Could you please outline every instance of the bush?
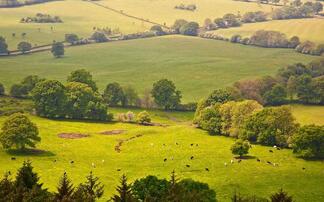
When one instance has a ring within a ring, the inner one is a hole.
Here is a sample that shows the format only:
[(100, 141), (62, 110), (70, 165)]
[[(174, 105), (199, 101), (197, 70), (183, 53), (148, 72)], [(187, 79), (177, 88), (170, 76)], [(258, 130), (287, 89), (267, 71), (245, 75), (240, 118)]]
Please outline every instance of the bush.
[(294, 36), (290, 38), (288, 47), (291, 48), (295, 48), (300, 44), (300, 40), (299, 37), (295, 36)]
[(91, 39), (95, 40), (97, 43), (107, 42), (108, 40), (108, 39), (104, 33), (98, 32), (96, 32), (92, 34)]
[(13, 97), (20, 98), (26, 97), (28, 94), (28, 92), (26, 86), (25, 86), (21, 84), (13, 84), (11, 87), (10, 91), (10, 95)]
[(180, 34), (192, 36), (196, 36), (198, 35), (199, 25), (198, 23), (194, 22), (190, 22), (188, 23), (187, 23), (182, 26), (181, 25), (180, 31), (179, 29)]
[(307, 41), (304, 42), (299, 44), (295, 49), (298, 53), (299, 52), (305, 54), (312, 54), (313, 52), (314, 49), (315, 51), (316, 46), (313, 42)]
[(17, 49), (21, 51), (23, 53), (25, 53), (31, 50), (32, 49), (32, 45), (30, 43), (26, 42), (20, 42), (18, 45)]
[(249, 148), (250, 150), (250, 145), (248, 141), (245, 140), (245, 141), (238, 139), (240, 140), (238, 140), (232, 145), (231, 150), (234, 155), (239, 155), (240, 159), (243, 155), (248, 154)]
[(157, 202), (163, 198), (168, 194), (168, 191), (171, 183), (164, 179), (159, 179), (155, 176), (149, 176), (151, 175), (147, 176), (147, 177), (135, 180), (135, 181), (132, 186), (132, 190), (136, 198), (142, 201), (146, 201), (145, 199), (151, 198), (150, 199), (150, 201)]
[(208, 131), (211, 135), (220, 134), (221, 134), (221, 124), (222, 124), (221, 120), (221, 116), (219, 110), (220, 106), (219, 104), (215, 104), (215, 105), (207, 107), (202, 110), (201, 111), (199, 117), (197, 121), (198, 127), (199, 127), (204, 130)]
[(241, 41), (241, 37), (242, 39), (241, 35), (235, 34), (237, 35), (233, 35), (230, 40), (230, 42), (235, 43), (240, 43)]
[(288, 146), (289, 141), (298, 128), (299, 125), (295, 123), (295, 120), (289, 107), (285, 106), (280, 107), (275, 107), (264, 108), (263, 110), (256, 113), (251, 116), (246, 120), (244, 125), (243, 130), (239, 137), (244, 140), (248, 140), (259, 143), (263, 145), (273, 146), (275, 145), (284, 147)]
[(3, 53), (7, 54), (8, 52), (8, 46), (4, 37), (0, 36), (0, 54), (5, 54)]
[(137, 123), (142, 124), (147, 124), (151, 123), (151, 119), (150, 115), (147, 111), (143, 111), (139, 113), (136, 117), (136, 119)]
[(73, 44), (77, 42), (78, 40), (79, 42), (79, 37), (75, 34), (65, 34), (65, 41), (71, 44)]
[(292, 140), (292, 144), (293, 152), (304, 158), (316, 158), (323, 159), (324, 157), (324, 126), (306, 125), (302, 127), (301, 127), (293, 137)]
[(187, 20), (182, 19), (178, 19), (178, 21), (177, 19), (171, 28), (177, 32), (178, 34), (180, 32), (180, 28), (189, 22), (185, 21)]
[(25, 146), (34, 147), (36, 146), (34, 145), (42, 139), (38, 136), (38, 130), (36, 125), (30, 121), (28, 117), (22, 114), (18, 113), (10, 116), (9, 117), (4, 123), (2, 128), (2, 132), (0, 134), (0, 141), (4, 148), (9, 149), (14, 146), (18, 149), (24, 150), (27, 147)]
[(63, 56), (65, 52), (64, 48), (64, 44), (61, 42), (54, 42), (52, 46), (52, 47), (51, 51), (54, 57), (59, 58)]
[(156, 35), (160, 36), (165, 34), (165, 33), (161, 27), (162, 26), (156, 25), (152, 26), (150, 29), (150, 31), (153, 31)]
[(1, 82), (0, 84), (0, 96), (5, 94), (5, 89), (3, 84)]
[(252, 35), (250, 39), (250, 44), (263, 47), (280, 48), (287, 48), (289, 43), (285, 34), (275, 31), (271, 31), (259, 30)]

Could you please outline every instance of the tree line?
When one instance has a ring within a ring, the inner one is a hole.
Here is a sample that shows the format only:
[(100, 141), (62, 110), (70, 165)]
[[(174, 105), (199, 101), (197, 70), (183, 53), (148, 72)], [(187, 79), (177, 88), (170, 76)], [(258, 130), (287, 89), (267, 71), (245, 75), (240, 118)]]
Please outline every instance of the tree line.
[[(100, 179), (91, 172), (86, 177), (85, 182), (75, 186), (65, 171), (59, 181), (56, 190), (52, 192), (43, 187), (43, 183), (40, 182), (40, 177), (35, 171), (30, 161), (25, 161), (22, 166), (18, 169), (17, 174), (13, 180), (10, 172), (6, 173), (0, 181), (0, 200), (5, 202), (10, 201), (17, 202), (26, 201), (41, 202), (45, 201), (54, 202), (93, 202), (103, 198), (105, 188)], [(210, 188), (208, 184), (190, 179), (179, 179), (173, 170), (169, 180), (165, 179), (160, 179), (155, 176), (149, 175), (143, 178), (137, 179), (132, 183), (128, 182), (126, 175), (122, 175), (119, 184), (116, 188), (115, 192), (109, 201), (118, 202), (138, 202), (142, 201), (159, 202), (172, 202), (176, 201), (181, 202), (189, 201), (204, 202), (217, 202), (216, 192)], [(251, 201), (278, 202), (292, 202), (294, 198), (281, 189), (270, 195), (269, 199), (263, 197), (242, 195), (235, 192), (231, 198), (231, 202), (247, 202)]]

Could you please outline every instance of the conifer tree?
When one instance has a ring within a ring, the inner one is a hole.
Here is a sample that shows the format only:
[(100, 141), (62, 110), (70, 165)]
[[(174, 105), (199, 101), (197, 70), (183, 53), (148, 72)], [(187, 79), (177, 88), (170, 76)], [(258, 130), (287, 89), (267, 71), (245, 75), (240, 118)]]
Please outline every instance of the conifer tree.
[(74, 189), (73, 185), (69, 179), (65, 171), (63, 175), (61, 178), (57, 189), (57, 193), (55, 195), (55, 201), (65, 202), (66, 201), (71, 201), (74, 193)]
[(117, 187), (116, 191), (117, 189), (118, 194), (115, 195), (110, 199), (114, 202), (135, 202), (137, 201), (133, 195), (131, 189), (131, 187), (127, 182), (126, 174), (121, 177), (120, 183), (122, 183)]

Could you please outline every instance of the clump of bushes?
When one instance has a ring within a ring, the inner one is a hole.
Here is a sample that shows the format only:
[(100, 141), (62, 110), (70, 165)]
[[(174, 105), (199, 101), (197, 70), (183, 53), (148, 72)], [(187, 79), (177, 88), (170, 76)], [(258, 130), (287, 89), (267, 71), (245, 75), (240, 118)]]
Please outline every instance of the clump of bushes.
[(143, 112), (138, 113), (136, 117), (136, 119), (137, 123), (142, 124), (144, 125), (149, 124), (151, 123), (151, 119), (150, 114), (146, 111), (141, 111)]
[(289, 43), (285, 34), (275, 31), (270, 31), (260, 30), (256, 32), (250, 37), (250, 44), (263, 47), (278, 48), (287, 48)]
[(186, 10), (191, 11), (195, 11), (197, 8), (198, 7), (194, 4), (184, 5), (186, 4), (181, 4), (176, 6), (175, 5), (175, 9)]
[(243, 23), (247, 23), (262, 22), (267, 21), (267, 14), (265, 12), (261, 11), (256, 11), (258, 12), (248, 12), (243, 15), (241, 19), (241, 20)]
[(135, 118), (135, 114), (133, 112), (129, 111), (126, 113), (121, 113), (117, 114), (117, 119), (119, 122), (134, 123), (136, 121)]
[(52, 16), (47, 14), (37, 13), (35, 17), (26, 17), (21, 19), (20, 22), (23, 23), (63, 23), (63, 22), (59, 16)]
[(218, 26), (216, 27), (220, 28), (237, 27), (241, 25), (241, 23), (239, 17), (234, 14), (228, 13), (229, 14), (225, 14), (222, 18), (216, 18), (214, 21), (214, 23)]

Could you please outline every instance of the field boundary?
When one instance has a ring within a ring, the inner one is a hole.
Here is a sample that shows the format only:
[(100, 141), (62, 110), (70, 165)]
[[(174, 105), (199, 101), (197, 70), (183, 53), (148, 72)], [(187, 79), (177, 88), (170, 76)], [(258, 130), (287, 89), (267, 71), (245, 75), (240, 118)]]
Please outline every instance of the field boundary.
[(164, 28), (169, 29), (171, 28), (167, 26), (153, 21), (147, 20), (149, 19), (144, 19), (136, 16), (125, 13), (122, 11), (120, 11), (111, 7), (103, 5), (99, 3), (91, 1), (86, 1), (88, 2), (100, 7), (101, 7), (116, 13), (120, 15), (122, 15), (126, 17), (138, 20), (144, 22), (149, 23), (154, 25), (158, 25)]

